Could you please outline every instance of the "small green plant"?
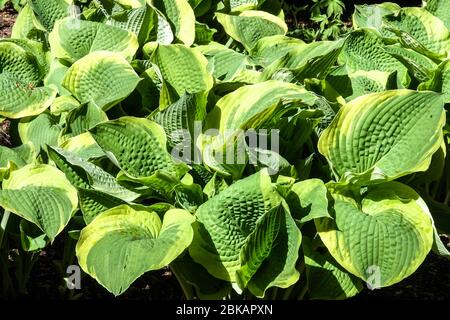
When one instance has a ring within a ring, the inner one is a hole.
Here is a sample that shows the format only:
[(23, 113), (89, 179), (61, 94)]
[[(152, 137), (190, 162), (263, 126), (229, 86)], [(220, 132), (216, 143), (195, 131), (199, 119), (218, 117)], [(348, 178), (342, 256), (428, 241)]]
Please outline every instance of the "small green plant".
[[(345, 8), (344, 3), (340, 0), (312, 0), (305, 4), (300, 5), (290, 1), (285, 1), (283, 6), (288, 15), (294, 19), (294, 25), (291, 34), (307, 41), (308, 42), (319, 40), (334, 40), (347, 31), (346, 24), (342, 21)], [(305, 20), (312, 22), (310, 23), (305, 23)], [(297, 20), (304, 20), (301, 22)]]
[(26, 4), (27, 0), (0, 0), (0, 10), (3, 10), (8, 2), (10, 2), (15, 10), (18, 11), (20, 11), (22, 7)]

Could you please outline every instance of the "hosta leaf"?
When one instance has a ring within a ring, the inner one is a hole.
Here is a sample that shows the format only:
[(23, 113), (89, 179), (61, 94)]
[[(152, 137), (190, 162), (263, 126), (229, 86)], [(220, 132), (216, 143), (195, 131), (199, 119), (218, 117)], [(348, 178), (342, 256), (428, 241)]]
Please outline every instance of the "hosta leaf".
[(62, 129), (62, 125), (59, 121), (59, 117), (54, 116), (48, 112), (44, 112), (35, 118), (31, 119), (29, 118), (25, 118), (21, 120), (18, 126), (18, 131), (22, 142), (27, 143), (29, 142), (33, 144), (36, 150), (46, 149), (46, 145), (54, 146), (58, 145), (58, 138), (60, 134)]
[(28, 165), (18, 170), (13, 171), (8, 179), (3, 181), (2, 189), (0, 192), (0, 205), (4, 208), (37, 225), (53, 241), (56, 236), (60, 233), (69, 221), (76, 209), (78, 201), (76, 189), (71, 185), (62, 172), (51, 166), (47, 165)]
[(195, 291), (199, 299), (204, 300), (220, 300), (226, 297), (229, 293), (231, 289), (231, 285), (227, 282), (213, 277), (204, 267), (193, 260), (187, 252), (171, 263), (171, 270), (176, 274), (177, 278), (180, 277), (185, 281), (195, 287)]
[(297, 81), (302, 81), (306, 78), (316, 78), (321, 79), (325, 77), (336, 62), (341, 51), (343, 41), (338, 41), (334, 42), (328, 41), (323, 41), (321, 42), (314, 42), (309, 44), (297, 46), (289, 51), (282, 57), (274, 62), (265, 69), (263, 73), (264, 79), (276, 78), (277, 73), (289, 71)]
[(48, 70), (47, 57), (44, 52), (44, 48), (41, 43), (34, 41), (22, 39), (0, 39), (1, 57), (1, 74), (11, 74), (15, 76), (19, 79), (35, 86), (39, 84)]
[(71, 93), (67, 89), (63, 87), (62, 83), (65, 75), (69, 67), (61, 62), (59, 59), (54, 59), (50, 64), (49, 70), (44, 79), (44, 85), (48, 87), (51, 86), (56, 87), (58, 92), (60, 96), (71, 96)]
[(448, 29), (450, 30), (450, 1), (448, 0), (427, 0), (425, 5), (424, 8), (435, 16), (442, 20), (447, 28)]
[(71, 138), (69, 138), (58, 146), (67, 151), (71, 152), (75, 154), (79, 157), (83, 159), (88, 160), (92, 158), (96, 158), (104, 156), (105, 154), (101, 148), (98, 145), (89, 132), (87, 132)]
[(186, 46), (190, 46), (194, 43), (195, 37), (195, 17), (194, 12), (192, 8), (189, 4), (187, 0), (151, 0), (149, 2), (164, 14), (172, 24), (174, 28), (174, 33), (177, 39), (183, 42)]
[(37, 115), (49, 108), (56, 96), (57, 91), (51, 87), (34, 87), (34, 85), (29, 82), (25, 81), (13, 74), (3, 73), (0, 76), (0, 95), (2, 98), (0, 102), (0, 116), (17, 119), (20, 118)]
[[(114, 176), (105, 171), (100, 167), (60, 148), (50, 148), (49, 153), (50, 157), (54, 160), (60, 170), (64, 172), (73, 185), (80, 188), (88, 188), (89, 186), (97, 190), (125, 201), (134, 201), (139, 195), (125, 188), (118, 184)], [(83, 172), (79, 172), (81, 168)]]
[(212, 71), (212, 75), (217, 79), (223, 81), (232, 81), (235, 77), (245, 69), (247, 65), (251, 65), (249, 57), (244, 54), (239, 53), (220, 44), (215, 42), (213, 42), (206, 45), (195, 48), (198, 50), (208, 59), (209, 65)]
[(255, 116), (261, 115), (263, 118), (265, 116), (264, 112), (280, 102), (298, 101), (307, 105), (313, 105), (317, 97), (302, 87), (294, 84), (271, 80), (252, 85), (243, 86), (229, 94), (226, 95), (218, 101), (214, 110), (208, 114), (207, 121), (210, 128), (218, 128), (222, 134), (229, 129), (246, 129), (245, 125), (251, 120), (255, 120)]
[(423, 90), (430, 90), (443, 93), (444, 97), (446, 103), (450, 103), (450, 60), (446, 60), (438, 66), (434, 73), (434, 76), (427, 82), (421, 84), (419, 88)]
[(318, 179), (309, 179), (297, 183), (293, 185), (286, 199), (292, 212), (294, 218), (298, 219), (301, 222), (306, 222), (318, 218), (331, 217), (328, 212), (328, 208), (327, 189), (322, 180)]
[(265, 37), (277, 35), (285, 35), (288, 30), (286, 23), (282, 19), (263, 11), (250, 10), (244, 12), (237, 16), (218, 13), (216, 15), (219, 22), (224, 28), (226, 33), (232, 37), (235, 40), (241, 43), (248, 52), (256, 45), (257, 41)]
[(411, 74), (417, 79), (422, 82), (430, 79), (433, 70), (437, 68), (437, 66), (432, 60), (421, 54), (410, 49), (404, 48), (400, 46), (386, 46), (385, 49), (386, 51), (405, 65)]
[(391, 180), (413, 172), (424, 171), (428, 168), (433, 154), (440, 147), (442, 140), (442, 128), (445, 118), (443, 107), (443, 96), (432, 92), (419, 92), (407, 90), (392, 90), (359, 97), (343, 107), (331, 124), (322, 134), (318, 142), (319, 150), (328, 160), (332, 169), (341, 179), (354, 180), (365, 183), (371, 180)]
[(241, 288), (245, 288), (261, 266), (264, 261), (268, 258), (274, 246), (279, 231), (283, 213), (283, 208), (280, 206), (272, 209), (265, 214), (258, 220), (254, 230), (247, 238), (241, 249), (241, 265), (240, 269), (236, 271), (236, 278), (237, 282)]
[(429, 51), (444, 59), (447, 57), (450, 51), (450, 33), (441, 20), (422, 8), (410, 7), (412, 8), (402, 8), (397, 14), (384, 17), (384, 25), (388, 28), (392, 28), (406, 33)]
[(50, 113), (56, 115), (61, 115), (61, 114), (66, 112), (70, 112), (80, 107), (80, 103), (72, 96), (60, 96), (55, 99), (52, 104), (50, 108)]
[(49, 40), (54, 56), (58, 58), (67, 60), (72, 63), (84, 57), (90, 53), (103, 50), (114, 52), (121, 55), (124, 59), (131, 60), (139, 47), (137, 36), (131, 32), (129, 32), (120, 28), (100, 23), (71, 18), (67, 18), (57, 22), (54, 29), (49, 36)]
[(20, 168), (32, 162), (36, 156), (34, 146), (30, 143), (25, 143), (18, 147), (14, 148), (9, 148), (4, 146), (0, 146), (0, 182), (7, 175), (12, 168)]
[(36, 19), (34, 13), (29, 4), (26, 4), (19, 13), (17, 17), (11, 32), (11, 38), (22, 39), (44, 40), (45, 39), (44, 32), (37, 27), (36, 23)]
[[(269, 175), (264, 170), (249, 177), (240, 180), (210, 199), (197, 210), (194, 240), (189, 250), (193, 259), (204, 266), (215, 277), (233, 282), (237, 282), (236, 273), (244, 265), (253, 266), (250, 273), (244, 273), (251, 278), (248, 286), (252, 293), (260, 297), (264, 296), (266, 290), (271, 286), (288, 287), (298, 280), (298, 273), (295, 269), (295, 264), (301, 239), (301, 235), (289, 213), (283, 209), (281, 213), (275, 211), (281, 215), (276, 219), (266, 217), (273, 210), (277, 210), (282, 200), (271, 184)], [(275, 234), (266, 228), (273, 228), (273, 221), (279, 224), (279, 230), (274, 241), (275, 247), (269, 248), (272, 241), (264, 236), (271, 237)], [(247, 253), (254, 252), (250, 255), (241, 254), (244, 246)], [(260, 230), (254, 231), (258, 225)], [(264, 248), (258, 238), (264, 243)]]
[(163, 44), (167, 45), (172, 43), (174, 40), (174, 35), (170, 24), (166, 18), (162, 13), (157, 10), (155, 10), (157, 14), (157, 43)]
[(64, 128), (61, 133), (61, 141), (64, 141), (72, 137), (77, 136), (85, 132), (100, 123), (108, 120), (108, 118), (104, 111), (95, 105), (93, 104), (86, 104), (82, 105), (75, 109), (70, 111), (66, 116), (65, 120), (66, 124)]
[[(269, 65), (278, 59), (283, 57), (290, 51), (302, 47), (306, 47), (306, 44), (302, 40), (295, 38), (288, 37), (283, 35), (276, 35), (272, 36), (265, 37), (257, 41), (250, 53), (256, 60), (264, 66), (268, 66)], [(305, 53), (310, 50), (309, 48)]]
[(100, 191), (89, 189), (78, 188), (79, 201), (81, 212), (82, 210), (84, 220), (87, 224), (91, 223), (93, 219), (105, 211), (114, 207), (122, 205), (127, 204), (125, 201)]
[(305, 271), (308, 284), (308, 294), (311, 299), (330, 299), (328, 300), (344, 299), (352, 297), (359, 293), (363, 288), (361, 280), (344, 270), (328, 252), (323, 254), (313, 250), (310, 243), (305, 238), (302, 245), (305, 255)]
[(65, 76), (63, 82), (63, 86), (69, 90), (81, 103), (86, 103), (90, 102), (94, 103), (99, 107), (106, 110), (127, 97), (136, 87), (140, 79), (134, 71), (130, 64), (121, 56), (111, 52), (103, 51), (99, 51), (90, 54), (79, 60), (70, 67)]
[(102, 123), (90, 130), (93, 137), (106, 153), (108, 157), (126, 173), (130, 178), (145, 178), (150, 177), (158, 171), (163, 171), (176, 177), (180, 177), (187, 172), (186, 167), (182, 164), (176, 164), (166, 149), (166, 136), (162, 127), (152, 121), (143, 118), (123, 117), (123, 118)]
[(213, 79), (207, 68), (208, 61), (201, 53), (196, 50), (188, 48), (182, 45), (159, 45), (152, 57), (152, 62), (158, 66), (165, 81), (166, 81), (175, 89), (179, 96), (181, 96), (186, 92), (193, 94), (210, 90), (213, 85)]
[(12, 118), (19, 118), (36, 115), (42, 112), (49, 107), (56, 95), (56, 89), (45, 87), (37, 87), (40, 83), (46, 70), (44, 55), (39, 52), (39, 48), (40, 44), (23, 40), (2, 40), (0, 43), (0, 95), (2, 98), (0, 102), (0, 116)]
[(402, 84), (406, 85), (409, 81), (406, 67), (400, 62), (383, 49), (383, 42), (373, 31), (367, 30), (358, 30), (351, 33), (346, 40), (341, 55), (342, 62), (345, 63), (349, 72), (378, 70), (379, 71), (391, 73), (397, 71), (398, 76)]
[(424, 260), (430, 250), (433, 243), (433, 225), (423, 200), (410, 188), (398, 182), (390, 182), (371, 186), (360, 203), (350, 196), (336, 190), (331, 190), (331, 194), (334, 200), (334, 220), (326, 218), (315, 220), (317, 229), (322, 240), (334, 258), (348, 271), (366, 281), (373, 287), (378, 288), (392, 285), (404, 279), (414, 272)]
[(265, 0), (228, 0), (231, 12), (238, 12), (248, 10), (253, 10), (258, 8)]
[(376, 30), (381, 30), (383, 21), (383, 17), (397, 12), (401, 9), (398, 4), (389, 2), (377, 4), (371, 5), (355, 5), (355, 11), (352, 18), (353, 25), (355, 29), (372, 28)]
[(33, 224), (25, 220), (21, 220), (19, 224), (20, 236), (21, 243), (23, 250), (28, 252), (39, 251), (46, 247), (48, 244), (48, 239), (45, 233)]
[(112, 16), (108, 23), (113, 26), (126, 30), (135, 34), (138, 38), (139, 44), (144, 44), (148, 38), (150, 33), (155, 25), (156, 23), (157, 17), (154, 10), (148, 6), (143, 6), (137, 8), (126, 10)]
[(349, 78), (351, 82), (352, 95), (346, 97), (346, 101), (350, 101), (360, 96), (372, 93), (380, 92), (384, 91), (388, 89), (394, 89), (396, 88), (389, 88), (390, 83), (392, 82), (396, 85), (396, 79), (391, 77), (396, 77), (396, 73), (380, 72), (382, 71), (371, 70), (373, 71), (360, 71), (354, 72), (349, 74)]
[(165, 109), (154, 114), (151, 119), (159, 124), (163, 127), (167, 137), (168, 145), (172, 147), (183, 146), (186, 141), (185, 139), (191, 139), (194, 135), (194, 129), (195, 121), (202, 121), (205, 115), (206, 111), (204, 107), (202, 108), (194, 95), (184, 94), (179, 100)]
[(49, 31), (53, 31), (52, 30), (56, 21), (65, 17), (69, 15), (69, 1), (61, 0), (30, 0), (28, 2), (35, 14), (37, 18), (44, 28)]
[(207, 24), (196, 22), (195, 25), (195, 43), (198, 44), (206, 44), (212, 41), (213, 41), (214, 34), (216, 34), (217, 30), (213, 28), (210, 28)]
[(159, 269), (169, 264), (189, 246), (192, 240), (193, 234), (191, 225), (194, 221), (193, 216), (186, 211), (174, 209), (167, 212), (162, 223), (157, 214), (151, 211), (137, 211), (126, 205), (122, 205), (104, 212), (93, 220), (87, 227), (82, 230), (76, 249), (78, 261), (83, 270), (93, 277), (102, 285), (116, 296), (122, 293), (139, 277), (147, 271)]

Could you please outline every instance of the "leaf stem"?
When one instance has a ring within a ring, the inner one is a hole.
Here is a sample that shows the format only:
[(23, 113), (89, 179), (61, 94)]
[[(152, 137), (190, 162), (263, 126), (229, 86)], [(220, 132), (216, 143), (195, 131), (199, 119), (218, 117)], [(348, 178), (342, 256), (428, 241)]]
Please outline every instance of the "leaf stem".
[(10, 211), (6, 210), (4, 210), (4, 211), (1, 222), (0, 223), (0, 248), (1, 248), (3, 243), (4, 235), (6, 232), (6, 228), (10, 215)]
[(186, 300), (194, 300), (195, 294), (193, 289), (191, 285), (187, 283), (183, 277), (178, 272), (176, 267), (172, 264), (169, 267), (172, 272), (175, 276), (177, 280), (180, 285), (185, 296)]

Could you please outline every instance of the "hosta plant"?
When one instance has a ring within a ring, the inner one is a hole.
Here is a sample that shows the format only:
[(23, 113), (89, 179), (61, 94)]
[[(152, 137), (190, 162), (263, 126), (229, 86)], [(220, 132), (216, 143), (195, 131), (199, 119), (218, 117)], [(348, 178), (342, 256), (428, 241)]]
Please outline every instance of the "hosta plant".
[[(29, 0), (19, 14), (10, 39), (0, 39), (0, 118), (10, 126), (10, 144), (0, 147), (0, 204), (2, 211), (0, 229), (1, 282), (4, 296), (26, 293), (26, 280), (39, 252), (59, 238), (64, 239), (64, 258), (57, 262), (62, 278), (66, 267), (74, 263), (113, 295), (121, 295), (145, 272), (170, 267), (188, 299), (248, 299), (252, 298), (291, 299), (346, 299), (359, 293), (364, 287), (379, 288), (393, 285), (413, 274), (431, 252), (450, 257), (439, 235), (450, 232), (448, 134), (446, 106), (450, 103), (450, 24), (447, 0), (429, 0), (423, 7), (403, 8), (391, 3), (356, 6), (352, 31), (336, 41), (305, 42), (286, 36), (288, 30), (279, 1), (135, 0), (111, 1)], [(21, 264), (22, 271), (13, 276), (10, 264)]]

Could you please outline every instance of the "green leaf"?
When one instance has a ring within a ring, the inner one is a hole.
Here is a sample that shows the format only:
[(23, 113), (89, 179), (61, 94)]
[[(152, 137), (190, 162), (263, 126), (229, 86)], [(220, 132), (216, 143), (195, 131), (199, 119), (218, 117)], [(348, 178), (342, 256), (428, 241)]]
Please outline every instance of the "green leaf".
[[(298, 280), (299, 274), (295, 268), (301, 237), (300, 233), (288, 211), (284, 210), (280, 213), (278, 209), (282, 199), (272, 186), (268, 172), (264, 170), (238, 181), (215, 196), (211, 198), (197, 210), (194, 240), (189, 250), (193, 259), (204, 266), (211, 274), (217, 278), (233, 282), (238, 281), (236, 272), (246, 265), (251, 268), (244, 267), (242, 271), (250, 291), (259, 297), (263, 297), (269, 287), (275, 286), (287, 288)], [(274, 232), (264, 228), (274, 228), (274, 222), (279, 225), (279, 230), (275, 240), (265, 239), (264, 233), (269, 237), (275, 236)], [(278, 218), (264, 217), (268, 214), (278, 216)], [(247, 253), (240, 253), (244, 246)], [(253, 234), (258, 225), (260, 230)], [(258, 239), (264, 242), (263, 247)], [(269, 251), (270, 243), (274, 244)]]
[(149, 2), (164, 14), (168, 19), (171, 23), (174, 28), (174, 33), (175, 37), (189, 47), (194, 43), (195, 37), (195, 17), (194, 12), (192, 8), (189, 4), (187, 0), (153, 0)]
[(382, 92), (391, 89), (396, 89), (394, 88), (389, 88), (391, 82), (396, 83), (397, 72), (391, 73), (373, 70), (371, 71), (361, 71), (353, 72), (348, 75), (351, 82), (352, 95), (345, 97), (348, 102), (359, 97), (365, 95), (372, 93)]
[(264, 70), (263, 75), (263, 79), (275, 79), (279, 73), (284, 73), (289, 72), (298, 81), (302, 81), (307, 78), (314, 78), (323, 79), (329, 72), (331, 67), (335, 64), (342, 49), (343, 41), (339, 40), (334, 42), (328, 41), (315, 42), (298, 46), (290, 50), (282, 57), (275, 61)]
[(68, 112), (66, 116), (65, 121), (66, 125), (62, 131), (60, 140), (64, 141), (68, 139), (79, 135), (84, 133), (88, 130), (92, 128), (96, 125), (100, 123), (108, 120), (108, 118), (104, 111), (95, 105), (93, 104), (86, 104), (80, 106), (77, 108)]
[(56, 90), (49, 87), (36, 87), (40, 84), (45, 72), (44, 57), (34, 54), (38, 49), (39, 44), (32, 42), (27, 42), (16, 40), (0, 40), (0, 96), (2, 96), (0, 103), (0, 116), (11, 118), (19, 118), (36, 115), (48, 108), (56, 96)]
[(33, 11), (29, 4), (26, 4), (20, 11), (17, 17), (11, 32), (11, 38), (22, 39), (28, 39), (40, 41), (45, 42), (43, 41), (45, 38), (44, 31), (40, 30)]
[(241, 12), (247, 10), (253, 10), (258, 8), (265, 0), (228, 0), (231, 12)]
[(228, 295), (231, 289), (231, 285), (227, 282), (213, 277), (204, 267), (193, 260), (187, 252), (171, 263), (170, 268), (176, 274), (177, 278), (180, 277), (195, 288), (195, 291), (199, 299), (204, 300), (222, 300)]
[(195, 25), (195, 43), (198, 44), (206, 44), (212, 41), (213, 41), (214, 34), (216, 34), (217, 30), (213, 28), (210, 28), (207, 24), (196, 22)]
[(252, 64), (248, 56), (230, 49), (225, 46), (215, 42), (212, 42), (207, 45), (195, 47), (208, 59), (208, 66), (212, 71), (212, 75), (217, 79), (221, 81), (233, 81), (237, 75), (245, 71), (246, 67)]
[(117, 27), (96, 22), (81, 20), (73, 18), (67, 18), (57, 22), (54, 29), (49, 36), (49, 40), (53, 55), (58, 58), (67, 60), (72, 63), (84, 57), (93, 52), (100, 51), (110, 51), (116, 53), (129, 61), (131, 61), (139, 46), (137, 36), (131, 32), (122, 29)]
[(96, 158), (104, 156), (105, 154), (95, 141), (89, 132), (87, 132), (74, 137), (69, 139), (60, 144), (59, 148), (60, 147), (65, 150), (71, 152), (75, 154), (79, 157), (83, 159), (88, 160), (92, 158)]
[(240, 269), (236, 271), (236, 278), (237, 282), (241, 288), (245, 288), (261, 266), (264, 261), (268, 258), (274, 246), (279, 231), (283, 213), (283, 208), (280, 206), (272, 209), (265, 214), (258, 220), (254, 230), (247, 238), (241, 249), (240, 255), (241, 265)]
[[(200, 52), (182, 45), (159, 45), (158, 47), (152, 56), (152, 62), (158, 66), (165, 81), (166, 81), (175, 89), (179, 96), (182, 96), (185, 92), (193, 94), (196, 93), (209, 91), (213, 85), (213, 79), (207, 68), (208, 61)], [(144, 51), (146, 50), (144, 46)]]
[(441, 20), (422, 8), (410, 7), (412, 8), (402, 8), (397, 14), (384, 17), (384, 25), (389, 29), (391, 28), (405, 33), (411, 37), (421, 45), (428, 51), (435, 54), (442, 59), (449, 57), (450, 47), (450, 33)]
[(437, 65), (430, 59), (425, 56), (410, 49), (407, 49), (400, 46), (386, 46), (385, 49), (386, 51), (405, 65), (410, 73), (418, 80), (421, 82), (424, 81), (429, 80), (432, 75), (432, 71), (437, 68)]
[(125, 201), (132, 201), (139, 197), (139, 195), (119, 185), (114, 177), (100, 167), (60, 148), (50, 148), (49, 153), (50, 157), (54, 160), (60, 170), (64, 172), (71, 183), (77, 187), (82, 188), (87, 188), (91, 187), (97, 190), (121, 199)]
[[(283, 57), (292, 50), (307, 46), (302, 40), (295, 38), (288, 37), (283, 35), (276, 35), (272, 36), (265, 37), (257, 41), (255, 45), (250, 52), (251, 56), (264, 66), (268, 66), (275, 61)], [(303, 53), (309, 53), (307, 52), (312, 49), (308, 49)]]
[(290, 101), (295, 101), (308, 106), (314, 104), (316, 96), (302, 87), (294, 84), (271, 80), (252, 85), (243, 86), (236, 90), (226, 95), (217, 102), (215, 108), (207, 115), (207, 123), (209, 128), (218, 128), (221, 133), (225, 133), (226, 130), (235, 129), (259, 128), (254, 124), (262, 124), (262, 119), (255, 118), (258, 116), (262, 117), (268, 116), (265, 112), (277, 105), (280, 101), (284, 103), (280, 106), (285, 109)]
[(67, 112), (70, 112), (80, 107), (80, 103), (72, 96), (60, 96), (55, 99), (52, 104), (50, 108), (50, 113), (54, 115), (60, 115)]
[(33, 144), (29, 143), (25, 143), (18, 147), (14, 148), (9, 148), (4, 146), (0, 146), (0, 182), (8, 174), (11, 169), (20, 168), (32, 162), (36, 156), (36, 153)]
[(138, 38), (139, 44), (144, 44), (148, 38), (152, 30), (155, 26), (157, 17), (154, 10), (150, 6), (145, 5), (145, 6), (140, 7), (123, 11), (113, 15), (109, 21), (112, 26), (118, 27), (127, 31), (134, 33)]
[(379, 71), (391, 73), (397, 71), (398, 76), (400, 81), (403, 85), (407, 85), (410, 81), (408, 76), (406, 67), (399, 61), (393, 57), (383, 48), (384, 46), (382, 40), (374, 32), (367, 29), (354, 31), (347, 37), (342, 50), (340, 58), (346, 65), (347, 70), (350, 72), (378, 70)]
[(66, 74), (63, 81), (63, 86), (67, 89), (82, 103), (94, 103), (105, 111), (110, 108), (127, 97), (136, 87), (140, 79), (131, 66), (122, 56), (108, 51), (98, 51), (88, 55), (74, 63), (69, 69)]
[(401, 9), (398, 4), (389, 2), (384, 3), (369, 5), (366, 4), (362, 5), (355, 5), (355, 11), (352, 17), (353, 27), (357, 29), (371, 28), (379, 31), (382, 29), (383, 17), (397, 12)]
[(277, 35), (285, 35), (288, 30), (286, 23), (281, 19), (273, 15), (263, 11), (250, 10), (242, 12), (240, 15), (229, 15), (221, 13), (216, 13), (216, 17), (225, 30), (225, 32), (235, 40), (241, 43), (248, 52), (256, 45), (257, 41), (265, 37)]
[(433, 225), (424, 201), (410, 188), (398, 182), (389, 182), (381, 184), (370, 186), (360, 202), (347, 194), (345, 190), (340, 190), (331, 186), (331, 194), (334, 200), (334, 220), (326, 218), (315, 220), (316, 227), (322, 240), (336, 261), (348, 271), (366, 281), (374, 288), (390, 286), (404, 279), (414, 272), (424, 260), (433, 245)]
[(305, 254), (305, 271), (308, 284), (308, 295), (311, 299), (330, 300), (335, 300), (346, 299), (354, 296), (360, 292), (363, 288), (361, 280), (344, 270), (328, 252), (322, 254), (317, 251), (314, 251), (311, 243), (304, 238), (302, 246)]
[(53, 241), (58, 234), (63, 230), (76, 210), (78, 202), (76, 189), (69, 183), (64, 174), (55, 168), (49, 165), (28, 165), (11, 173), (9, 178), (3, 181), (2, 190), (0, 190), (0, 206), (35, 224)]
[[(168, 142), (167, 142), (170, 147), (184, 146), (186, 142), (186, 139), (191, 139), (194, 135), (194, 129), (195, 121), (203, 121), (206, 112), (205, 108), (195, 95), (184, 94), (179, 100), (165, 109), (154, 114), (151, 119), (163, 127), (167, 137)], [(186, 138), (185, 134), (180, 133), (187, 133), (181, 130), (186, 130), (190, 134)]]
[(425, 5), (424, 8), (435, 16), (442, 20), (447, 28), (448, 29), (450, 30), (450, 1), (448, 0), (427, 0)]
[[(50, 64), (49, 70), (44, 79), (44, 85), (47, 87), (56, 87), (57, 91), (60, 96), (71, 96), (71, 94), (68, 90), (63, 87), (62, 83), (65, 75), (69, 67), (61, 62), (59, 59), (54, 59)], [(59, 96), (53, 103), (59, 98)]]
[(419, 87), (420, 90), (431, 90), (436, 92), (440, 92), (444, 94), (444, 98), (446, 103), (450, 103), (450, 60), (446, 60), (438, 66), (434, 72), (433, 78), (426, 82), (421, 84)]
[(54, 116), (48, 112), (45, 112), (34, 118), (25, 118), (21, 120), (18, 126), (18, 132), (21, 139), (24, 144), (29, 142), (33, 144), (35, 149), (39, 152), (41, 149), (46, 150), (46, 145), (54, 146), (58, 145), (58, 138), (62, 130), (62, 126), (59, 121), (59, 117)]
[(21, 220), (19, 226), (20, 232), (20, 236), (21, 244), (23, 249), (28, 252), (39, 251), (46, 247), (48, 244), (48, 239), (45, 234), (39, 228), (25, 220)]
[(104, 212), (93, 220), (87, 227), (82, 230), (76, 249), (78, 261), (83, 270), (96, 279), (99, 283), (116, 296), (121, 294), (139, 277), (147, 271), (159, 269), (169, 264), (189, 246), (192, 240), (193, 234), (191, 225), (194, 221), (194, 217), (185, 211), (176, 209), (167, 212), (162, 223), (157, 214), (152, 211), (135, 210), (128, 206), (123, 205)]
[(152, 176), (159, 171), (162, 171), (179, 178), (187, 172), (185, 164), (175, 163), (171, 156), (166, 149), (166, 136), (162, 127), (156, 123), (147, 119), (130, 117), (124, 117), (122, 118), (102, 123), (90, 130), (91, 134), (110, 159), (131, 178), (144, 179)]
[(65, 17), (69, 15), (69, 1), (61, 0), (29, 0), (28, 2), (30, 6), (33, 10), (37, 18), (44, 28), (49, 31), (53, 31), (52, 30), (56, 21)]
[(320, 152), (327, 158), (334, 173), (343, 180), (356, 181), (362, 184), (372, 181), (392, 180), (412, 172), (425, 171), (429, 166), (432, 156), (440, 147), (442, 140), (442, 128), (445, 121), (442, 96), (432, 92), (419, 92), (407, 90), (392, 90), (378, 93), (362, 96), (350, 102), (341, 109), (331, 124), (321, 135), (318, 144)]
[(118, 206), (127, 204), (125, 201), (100, 191), (89, 189), (78, 188), (79, 200), (80, 208), (83, 214), (84, 221), (88, 224), (95, 220), (93, 219), (102, 213), (107, 210)]
[(328, 212), (328, 208), (327, 189), (322, 180), (318, 179), (309, 179), (297, 183), (293, 185), (286, 199), (289, 205), (294, 217), (302, 223), (318, 218), (331, 217)]

